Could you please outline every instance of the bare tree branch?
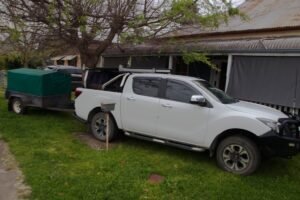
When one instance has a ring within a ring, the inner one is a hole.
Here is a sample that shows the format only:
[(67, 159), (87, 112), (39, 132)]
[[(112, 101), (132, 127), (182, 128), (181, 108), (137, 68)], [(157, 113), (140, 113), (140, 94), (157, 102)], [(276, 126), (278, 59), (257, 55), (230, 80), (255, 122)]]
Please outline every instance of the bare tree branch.
[[(178, 28), (183, 24), (190, 23), (196, 23), (203, 27), (211, 27), (216, 26), (221, 22), (226, 21), (232, 11), (231, 0), (0, 0), (0, 29), (26, 33), (25, 35), (31, 35), (31, 40), (23, 37), (22, 42), (33, 49), (34, 40), (38, 41), (41, 38), (53, 39), (53, 38), (61, 40), (70, 46), (78, 50), (85, 65), (91, 67), (95, 67), (99, 57), (118, 37), (122, 38), (121, 43), (125, 41), (134, 43), (146, 38), (150, 38), (159, 37)], [(90, 50), (89, 46), (96, 40), (100, 41), (97, 49)]]

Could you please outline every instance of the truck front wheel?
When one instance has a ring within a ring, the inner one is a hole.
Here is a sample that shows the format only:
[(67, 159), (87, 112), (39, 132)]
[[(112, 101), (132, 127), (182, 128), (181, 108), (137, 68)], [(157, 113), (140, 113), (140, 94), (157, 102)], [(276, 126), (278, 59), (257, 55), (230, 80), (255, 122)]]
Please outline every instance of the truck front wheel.
[(89, 130), (93, 135), (95, 138), (101, 141), (106, 141), (106, 129), (108, 124), (109, 128), (108, 126), (109, 131), (108, 140), (110, 141), (114, 140), (117, 136), (118, 132), (118, 130), (112, 117), (109, 115), (109, 121), (107, 124), (107, 119), (106, 114), (102, 112), (98, 112), (93, 115), (89, 123)]
[(216, 153), (216, 157), (217, 163), (220, 167), (226, 171), (236, 174), (243, 175), (249, 175), (256, 171), (260, 164), (261, 160), (261, 154), (256, 144), (250, 139), (246, 137), (240, 136), (233, 136), (223, 139), (218, 146)]

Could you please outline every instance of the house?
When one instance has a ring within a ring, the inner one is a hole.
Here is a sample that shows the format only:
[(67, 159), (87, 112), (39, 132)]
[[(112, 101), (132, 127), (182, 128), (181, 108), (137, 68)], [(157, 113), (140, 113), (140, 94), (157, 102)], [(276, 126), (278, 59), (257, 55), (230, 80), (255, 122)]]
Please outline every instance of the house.
[[(203, 29), (196, 26), (190, 26), (184, 27), (170, 34), (166, 37), (139, 45), (124, 45), (120, 46), (114, 45), (107, 49), (105, 53), (101, 56), (99, 67), (114, 67), (122, 65), (132, 68), (148, 68), (169, 69), (175, 74), (188, 75), (202, 78), (208, 80), (211, 84), (224, 90), (231, 95), (237, 98), (249, 101), (265, 104), (286, 111), (292, 111), (299, 113), (300, 102), (300, 0), (248, 0), (240, 6), (240, 10), (246, 15), (248, 19), (244, 20), (238, 17), (233, 18), (227, 23), (215, 29)], [(195, 62), (188, 65), (184, 63), (182, 58), (183, 52), (201, 52), (207, 54), (220, 70), (217, 71), (200, 62)]]
[(80, 67), (81, 65), (80, 55), (78, 53), (74, 53), (70, 55), (66, 54), (67, 55), (61, 55), (50, 58), (52, 59), (49, 60), (53, 61), (53, 64), (56, 65), (63, 65), (76, 66)]

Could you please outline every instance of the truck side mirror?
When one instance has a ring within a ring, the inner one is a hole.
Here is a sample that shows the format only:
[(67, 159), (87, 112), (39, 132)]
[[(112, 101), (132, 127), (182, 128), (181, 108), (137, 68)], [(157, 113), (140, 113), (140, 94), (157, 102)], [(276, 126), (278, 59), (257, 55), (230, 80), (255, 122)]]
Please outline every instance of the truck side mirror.
[(193, 95), (191, 98), (190, 103), (195, 104), (197, 104), (201, 106), (205, 106), (207, 102), (204, 96), (200, 95)]

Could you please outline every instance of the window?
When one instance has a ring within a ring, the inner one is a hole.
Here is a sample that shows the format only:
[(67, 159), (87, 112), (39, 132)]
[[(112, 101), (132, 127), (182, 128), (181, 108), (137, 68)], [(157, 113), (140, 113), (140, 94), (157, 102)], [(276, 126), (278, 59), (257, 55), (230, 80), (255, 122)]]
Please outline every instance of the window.
[(56, 63), (56, 65), (64, 65), (64, 60), (57, 60)]
[(169, 59), (169, 57), (167, 56), (133, 56), (132, 59), (131, 64), (131, 68), (138, 69), (154, 69), (152, 68), (159, 69), (168, 69)]
[(158, 97), (158, 95), (160, 83), (161, 82), (159, 78), (155, 78), (139, 77), (133, 79), (133, 89), (134, 93), (138, 94), (139, 95), (147, 96), (152, 97)]
[(191, 98), (191, 96), (199, 94), (200, 93), (191, 87), (183, 83), (177, 82), (179, 81), (174, 81), (168, 80), (167, 82), (166, 95), (166, 99), (177, 101), (185, 103), (189, 103)]
[(88, 70), (88, 76), (86, 80), (86, 87), (90, 89), (101, 89), (103, 84), (104, 84), (113, 78), (119, 75), (119, 72), (110, 71)]
[(128, 64), (129, 57), (104, 57), (104, 62), (103, 66), (106, 68), (119, 68), (120, 65), (123, 65), (121, 66), (126, 67)]

